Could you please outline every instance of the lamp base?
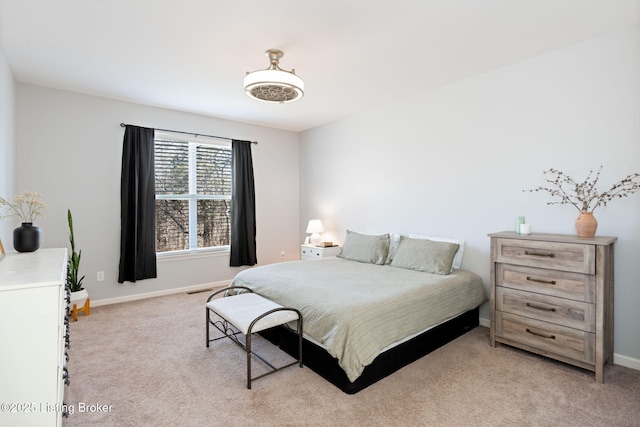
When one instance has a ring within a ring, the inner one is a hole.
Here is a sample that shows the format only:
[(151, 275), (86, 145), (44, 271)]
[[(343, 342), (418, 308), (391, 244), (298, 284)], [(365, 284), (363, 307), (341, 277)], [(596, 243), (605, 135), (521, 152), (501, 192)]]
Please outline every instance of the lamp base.
[(318, 246), (317, 245), (321, 242), (321, 238), (319, 233), (313, 233), (310, 238), (310, 244)]

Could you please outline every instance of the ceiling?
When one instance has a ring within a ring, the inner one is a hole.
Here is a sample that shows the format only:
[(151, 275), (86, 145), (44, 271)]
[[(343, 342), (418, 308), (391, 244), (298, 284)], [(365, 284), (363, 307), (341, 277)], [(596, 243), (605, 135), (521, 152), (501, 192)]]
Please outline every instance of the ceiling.
[[(620, 29), (640, 22), (640, 0), (336, 0), (172, 0), (0, 0), (0, 44), (16, 81), (296, 131), (303, 131), (378, 106)], [(266, 104), (246, 97), (241, 83), (246, 72), (268, 67), (265, 51), (271, 47), (285, 51), (280, 64), (283, 69), (294, 69), (305, 82), (305, 95), (300, 101), (287, 104)]]

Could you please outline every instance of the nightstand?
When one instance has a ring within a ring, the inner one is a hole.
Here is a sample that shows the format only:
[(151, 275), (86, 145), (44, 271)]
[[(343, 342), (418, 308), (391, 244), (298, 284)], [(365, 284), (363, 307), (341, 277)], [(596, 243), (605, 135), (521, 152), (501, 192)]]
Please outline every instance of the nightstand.
[(310, 245), (301, 245), (301, 260), (305, 261), (308, 260), (315, 260), (335, 256), (339, 254), (341, 250), (341, 248), (337, 246), (331, 247), (321, 247)]

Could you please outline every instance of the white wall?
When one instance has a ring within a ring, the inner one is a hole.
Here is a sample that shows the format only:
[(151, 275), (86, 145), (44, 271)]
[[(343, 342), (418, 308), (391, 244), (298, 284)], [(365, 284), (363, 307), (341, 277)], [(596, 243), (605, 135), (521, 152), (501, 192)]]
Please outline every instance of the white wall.
[[(544, 184), (543, 169), (556, 168), (582, 180), (589, 171), (603, 165), (601, 191), (633, 172), (640, 172), (640, 26), (631, 28), (525, 61), (303, 133), (300, 147), (301, 193), (300, 233), (310, 218), (321, 218), (328, 229), (324, 240), (342, 240), (347, 229), (365, 232), (411, 232), (467, 239), (463, 267), (481, 275), (488, 290), (489, 276), (489, 240), (486, 233), (514, 229), (516, 215), (525, 215), (534, 231), (575, 234), (574, 221), (578, 213), (572, 206), (547, 206), (548, 196), (520, 191)], [(637, 307), (640, 301), (640, 193), (629, 198), (617, 200), (594, 212), (599, 222), (598, 234), (617, 236), (615, 274), (615, 352), (621, 357), (633, 358), (640, 368), (640, 311)], [(489, 318), (488, 307), (486, 303), (481, 310), (481, 317)]]
[[(0, 48), (0, 197), (7, 198), (13, 198), (14, 194), (14, 126), (14, 83), (13, 76), (2, 50)], [(5, 251), (13, 249), (12, 244), (12, 230), (11, 221), (4, 220), (0, 222), (0, 240), (2, 240)]]
[[(252, 145), (256, 192), (258, 261), (262, 264), (280, 261), (280, 252), (284, 250), (291, 255), (298, 253), (299, 231), (290, 225), (299, 223), (298, 137), (295, 133), (202, 116), (23, 84), (16, 84), (16, 177), (17, 191), (37, 191), (42, 194), (49, 213), (47, 218), (37, 221), (43, 232), (43, 247), (69, 247), (66, 217), (67, 208), (72, 209), (77, 246), (82, 250), (81, 274), (86, 274), (85, 284), (94, 303), (119, 300), (133, 295), (163, 292), (172, 289), (230, 280), (240, 269), (228, 267), (229, 256), (203, 256), (158, 261), (158, 278), (117, 284), (120, 237), (120, 181), (123, 129), (120, 122), (143, 126), (208, 134), (258, 141), (258, 145)], [(98, 283), (96, 277), (98, 271), (105, 271), (105, 281)]]

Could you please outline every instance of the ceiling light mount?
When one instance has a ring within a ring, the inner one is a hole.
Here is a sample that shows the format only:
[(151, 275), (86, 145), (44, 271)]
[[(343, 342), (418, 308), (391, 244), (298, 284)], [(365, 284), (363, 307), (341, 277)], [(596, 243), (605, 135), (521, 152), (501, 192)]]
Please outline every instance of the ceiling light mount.
[(295, 68), (290, 71), (284, 70), (279, 67), (279, 60), (283, 57), (284, 53), (280, 50), (276, 49), (268, 49), (265, 53), (270, 61), (270, 65), (267, 69), (251, 72), (247, 72), (244, 78), (244, 83), (245, 93), (251, 98), (270, 103), (286, 103), (295, 101), (303, 97), (304, 93), (304, 83), (302, 79), (295, 74)]

